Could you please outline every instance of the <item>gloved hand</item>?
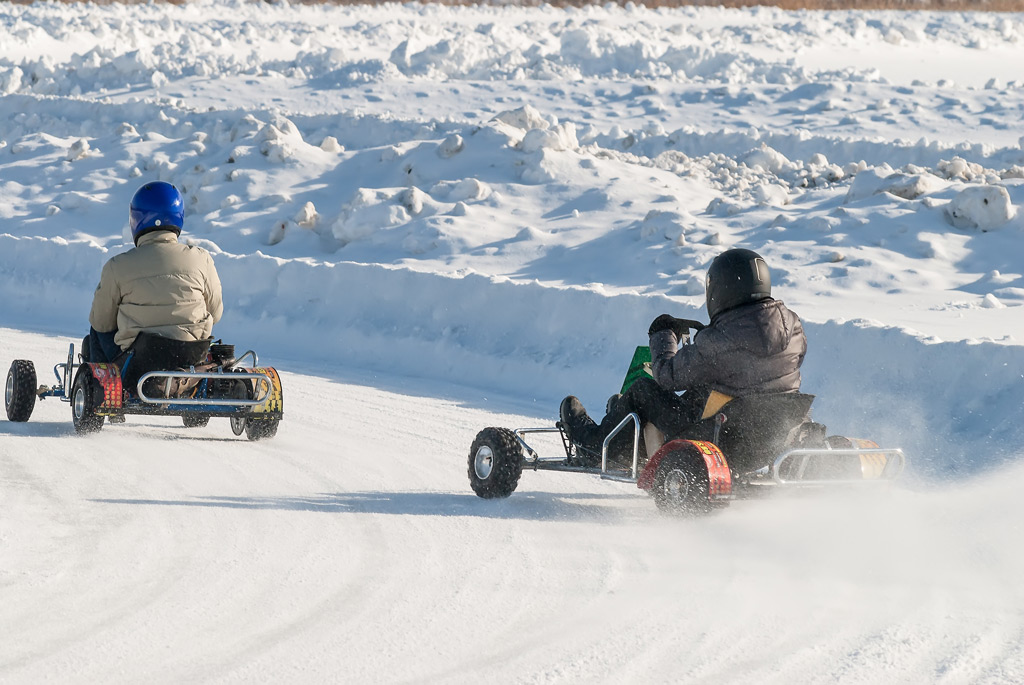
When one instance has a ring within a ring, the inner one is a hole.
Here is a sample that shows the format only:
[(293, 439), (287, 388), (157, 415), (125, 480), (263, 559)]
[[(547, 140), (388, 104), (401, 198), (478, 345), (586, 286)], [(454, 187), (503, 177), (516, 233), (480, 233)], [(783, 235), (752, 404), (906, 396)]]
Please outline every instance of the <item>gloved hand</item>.
[(655, 319), (650, 325), (648, 333), (649, 335), (666, 330), (670, 330), (674, 332), (679, 339), (689, 334), (689, 329), (702, 330), (706, 326), (700, 322), (686, 319), (676, 318), (668, 314), (662, 314)]

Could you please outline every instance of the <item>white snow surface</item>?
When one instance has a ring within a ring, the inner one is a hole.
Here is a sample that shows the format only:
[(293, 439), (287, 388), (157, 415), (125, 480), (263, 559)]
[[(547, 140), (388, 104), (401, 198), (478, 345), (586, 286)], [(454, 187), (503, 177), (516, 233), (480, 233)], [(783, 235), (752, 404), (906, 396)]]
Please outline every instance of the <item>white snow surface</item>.
[[(184, 238), (212, 251), (224, 284), (227, 312), (215, 333), (283, 371), (287, 415), (274, 441), (233, 439), (223, 420), (188, 432), (173, 420), (136, 418), (83, 439), (74, 435), (67, 405), (48, 398), (26, 424), (0, 422), (0, 682), (479, 682), (1018, 683), (1024, 681), (1024, 611), (1020, 444), (1024, 441), (1024, 136), (1024, 15), (992, 13), (790, 12), (775, 10), (293, 5), (202, 0), (181, 5), (3, 4), (0, 14), (0, 360), (32, 359), (42, 382), (88, 329), (87, 312), (102, 263), (127, 247), (127, 204), (136, 187), (149, 180), (173, 181), (188, 200)], [(893, 490), (744, 501), (698, 522), (664, 519), (636, 488), (587, 476), (527, 472), (509, 500), (480, 501), (467, 486), (466, 453), (480, 427), (552, 425), (560, 397), (574, 392), (599, 414), (651, 320), (663, 312), (703, 320), (703, 276), (712, 257), (733, 245), (758, 250), (772, 267), (774, 292), (803, 318), (809, 341), (802, 389), (815, 395), (814, 416), (835, 432), (904, 448), (911, 467)]]

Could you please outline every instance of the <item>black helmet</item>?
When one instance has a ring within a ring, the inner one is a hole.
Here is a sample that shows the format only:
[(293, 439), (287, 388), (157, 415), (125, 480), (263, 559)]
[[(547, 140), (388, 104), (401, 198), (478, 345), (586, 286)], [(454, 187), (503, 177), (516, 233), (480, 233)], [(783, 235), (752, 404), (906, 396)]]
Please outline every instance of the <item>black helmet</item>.
[(769, 270), (763, 258), (755, 252), (745, 249), (730, 249), (721, 254), (713, 260), (707, 272), (706, 287), (706, 298), (708, 314), (712, 319), (720, 313), (741, 305), (771, 297), (771, 282)]

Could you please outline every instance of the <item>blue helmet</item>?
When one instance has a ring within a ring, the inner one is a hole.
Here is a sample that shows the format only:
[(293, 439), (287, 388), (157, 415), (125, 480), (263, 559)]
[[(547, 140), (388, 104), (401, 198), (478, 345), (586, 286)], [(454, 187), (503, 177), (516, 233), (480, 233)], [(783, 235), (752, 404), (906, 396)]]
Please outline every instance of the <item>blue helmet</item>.
[(181, 194), (173, 185), (160, 181), (144, 184), (134, 195), (130, 204), (130, 230), (136, 246), (140, 236), (153, 231), (162, 230), (170, 230), (180, 235), (184, 217), (184, 202)]

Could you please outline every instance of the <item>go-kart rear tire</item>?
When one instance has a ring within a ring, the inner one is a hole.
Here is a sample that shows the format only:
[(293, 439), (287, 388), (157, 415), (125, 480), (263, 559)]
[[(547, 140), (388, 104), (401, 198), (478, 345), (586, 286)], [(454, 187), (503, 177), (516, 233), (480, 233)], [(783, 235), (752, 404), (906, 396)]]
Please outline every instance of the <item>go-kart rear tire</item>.
[(275, 419), (255, 420), (251, 418), (247, 418), (245, 422), (245, 429), (246, 437), (251, 441), (263, 440), (272, 438), (276, 435), (280, 419)]
[(468, 459), (468, 473), (471, 487), (478, 496), (485, 499), (506, 498), (515, 491), (522, 472), (522, 448), (513, 432), (505, 428), (489, 427), (479, 432), (471, 447)]
[(663, 458), (657, 469), (651, 493), (659, 510), (664, 513), (674, 516), (685, 517), (699, 516), (708, 513), (711, 509), (709, 494), (709, 480), (707, 467), (700, 455), (685, 449), (680, 449), (670, 453)]
[(182, 419), (184, 427), (189, 428), (198, 428), (207, 426), (211, 417), (208, 416), (187, 414), (182, 415)]
[(79, 370), (72, 385), (71, 400), (72, 417), (76, 433), (81, 434), (86, 434), (99, 431), (103, 425), (104, 417), (96, 414), (97, 398), (102, 396), (102, 390), (98, 381), (92, 375), (87, 365), (79, 366)]
[(6, 415), (11, 422), (27, 422), (32, 414), (36, 402), (37, 378), (33, 362), (26, 360), (13, 360), (6, 379), (5, 400)]

